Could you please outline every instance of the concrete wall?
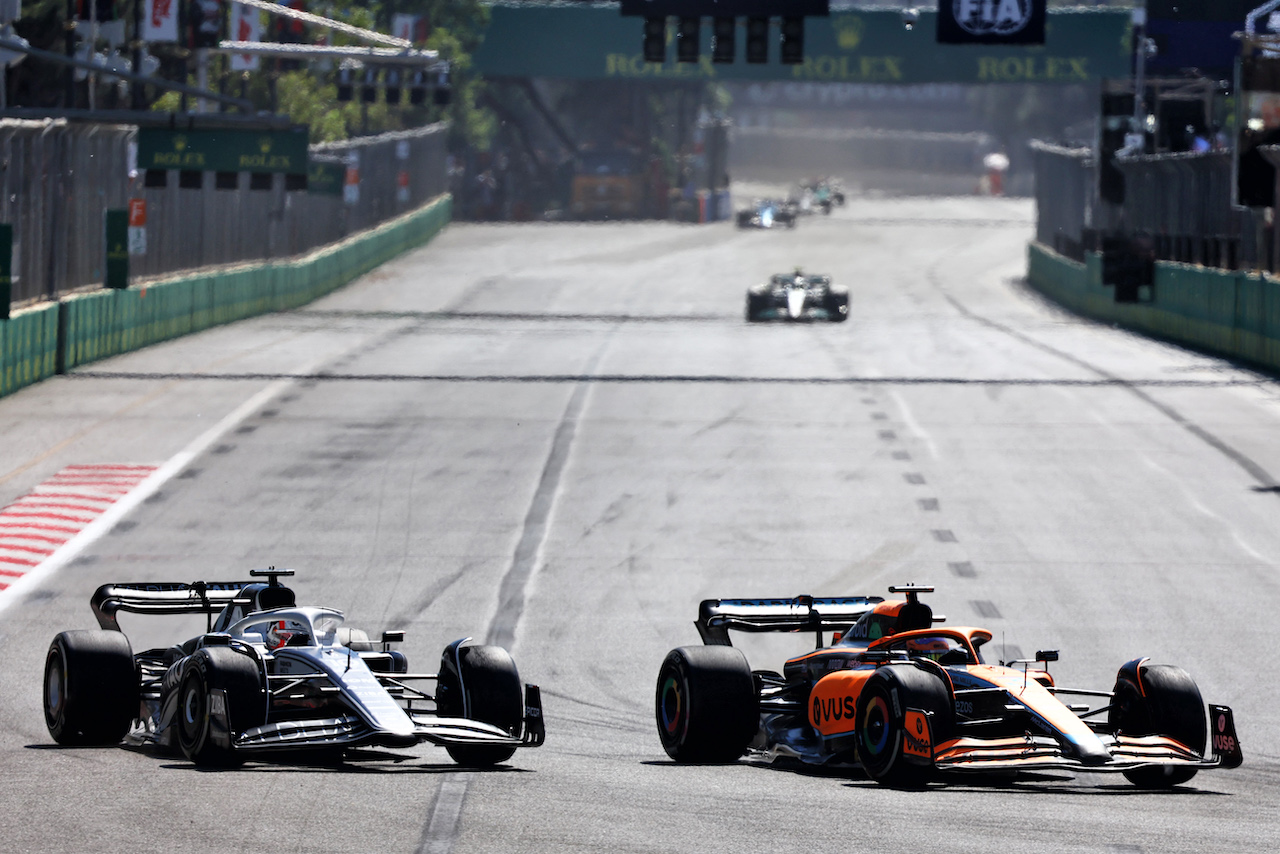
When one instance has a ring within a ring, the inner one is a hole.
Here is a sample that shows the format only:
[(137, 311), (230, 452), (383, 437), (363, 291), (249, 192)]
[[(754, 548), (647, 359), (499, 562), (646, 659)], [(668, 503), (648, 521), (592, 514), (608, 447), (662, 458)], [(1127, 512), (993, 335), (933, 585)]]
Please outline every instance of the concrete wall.
[(1077, 313), (1203, 351), (1248, 362), (1273, 371), (1280, 370), (1280, 280), (1250, 272), (1224, 270), (1170, 262), (1157, 262), (1152, 301), (1140, 303), (1115, 303), (1113, 288), (1103, 285), (1101, 255), (1087, 252), (1085, 264), (1073, 261), (1036, 242), (1028, 247), (1028, 283), (1035, 289)]

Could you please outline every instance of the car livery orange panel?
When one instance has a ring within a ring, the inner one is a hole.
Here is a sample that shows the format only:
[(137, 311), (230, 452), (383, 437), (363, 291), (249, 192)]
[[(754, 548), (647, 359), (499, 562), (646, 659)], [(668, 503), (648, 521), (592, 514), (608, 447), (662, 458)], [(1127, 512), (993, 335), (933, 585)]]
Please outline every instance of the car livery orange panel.
[(903, 731), (903, 750), (906, 755), (918, 757), (932, 761), (933, 753), (932, 734), (925, 713), (914, 709), (906, 710)]
[(852, 732), (856, 728), (855, 715), (857, 700), (865, 683), (874, 670), (847, 670), (832, 673), (819, 680), (812, 689), (809, 709), (810, 723), (824, 738)]

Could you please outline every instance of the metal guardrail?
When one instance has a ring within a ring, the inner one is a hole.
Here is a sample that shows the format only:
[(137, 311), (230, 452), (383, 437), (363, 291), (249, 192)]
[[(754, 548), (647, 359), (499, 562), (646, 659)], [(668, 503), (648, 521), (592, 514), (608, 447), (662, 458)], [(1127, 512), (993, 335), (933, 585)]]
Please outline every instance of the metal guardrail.
[(0, 221), (14, 224), (12, 303), (19, 304), (60, 296), (102, 282), (104, 262), (104, 210), (126, 207), (130, 197), (147, 200), (147, 254), (131, 258), (131, 276), (144, 279), (198, 268), (297, 255), (338, 240), (413, 209), (446, 190), (446, 127), (442, 125), (310, 147), (316, 159), (345, 162), (352, 153), (359, 157), (359, 196), (351, 201), (340, 195), (284, 190), (283, 176), (275, 176), (270, 190), (249, 189), (248, 175), (241, 173), (235, 189), (217, 189), (212, 175), (205, 175), (201, 190), (180, 188), (174, 175), (165, 187), (143, 187), (143, 173), (130, 171), (130, 152), (137, 135), (132, 126), (72, 123), (62, 120), (35, 121), (0, 120)]

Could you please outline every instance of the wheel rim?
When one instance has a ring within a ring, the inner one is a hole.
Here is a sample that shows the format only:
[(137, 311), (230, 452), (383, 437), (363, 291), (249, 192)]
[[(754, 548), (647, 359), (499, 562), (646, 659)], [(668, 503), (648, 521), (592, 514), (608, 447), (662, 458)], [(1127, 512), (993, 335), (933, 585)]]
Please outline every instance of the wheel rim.
[(889, 753), (891, 727), (888, 707), (883, 697), (873, 696), (868, 703), (863, 715), (862, 726), (862, 745), (864, 749), (865, 764), (878, 764)]
[(61, 656), (54, 650), (50, 655), (46, 666), (45, 683), (45, 697), (46, 717), (50, 723), (57, 723), (61, 718), (66, 694), (65, 689), (65, 669)]
[(668, 744), (678, 743), (683, 738), (688, 707), (682, 682), (674, 671), (667, 671), (659, 692), (659, 700), (658, 704), (660, 729), (664, 742)]
[(194, 678), (188, 678), (184, 684), (181, 701), (181, 708), (180, 731), (184, 744), (188, 746), (194, 746), (199, 740), (204, 730), (206, 716), (205, 711), (206, 702), (201, 680)]

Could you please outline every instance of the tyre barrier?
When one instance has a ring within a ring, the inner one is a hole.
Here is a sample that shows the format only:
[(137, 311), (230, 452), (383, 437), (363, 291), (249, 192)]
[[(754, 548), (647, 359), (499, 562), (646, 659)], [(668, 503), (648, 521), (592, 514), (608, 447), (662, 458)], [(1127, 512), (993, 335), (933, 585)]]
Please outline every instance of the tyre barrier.
[(1196, 350), (1249, 363), (1274, 372), (1280, 370), (1280, 281), (1254, 272), (1225, 270), (1157, 260), (1150, 301), (1117, 304), (1113, 288), (1102, 283), (1102, 255), (1086, 251), (1084, 264), (1067, 258), (1034, 241), (1028, 248), (1028, 284), (1042, 294), (1078, 314)]
[(446, 193), (418, 210), (337, 243), (296, 258), (243, 265), (170, 277), (120, 290), (103, 290), (68, 296), (57, 302), (15, 311), (9, 320), (0, 322), (0, 396), (84, 364), (208, 328), (262, 314), (296, 308), (351, 282), (386, 262), (432, 239), (451, 219), (452, 198)]

